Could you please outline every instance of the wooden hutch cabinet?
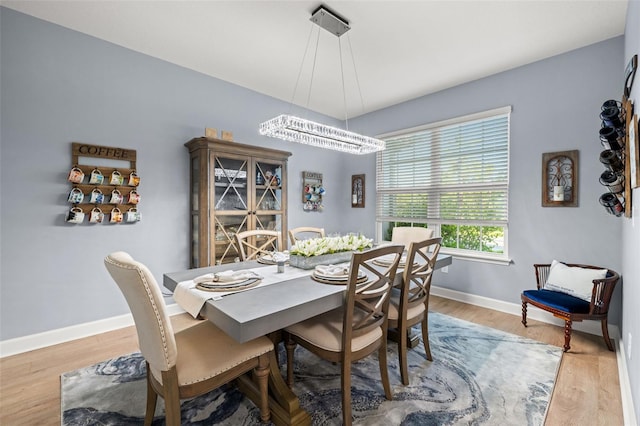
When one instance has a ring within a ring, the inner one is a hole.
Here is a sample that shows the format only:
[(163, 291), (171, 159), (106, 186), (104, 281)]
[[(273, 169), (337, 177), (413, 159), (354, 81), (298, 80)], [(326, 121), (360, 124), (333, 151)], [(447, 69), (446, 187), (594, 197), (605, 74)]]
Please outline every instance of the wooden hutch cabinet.
[(276, 230), (282, 232), (282, 240), (286, 242), (287, 228), (287, 161), (291, 153), (272, 149), (246, 145), (230, 141), (201, 137), (190, 140), (185, 144), (190, 154), (190, 164), (191, 232), (192, 236), (191, 255), (191, 267), (202, 267), (237, 261), (239, 254), (235, 234), (247, 230)]

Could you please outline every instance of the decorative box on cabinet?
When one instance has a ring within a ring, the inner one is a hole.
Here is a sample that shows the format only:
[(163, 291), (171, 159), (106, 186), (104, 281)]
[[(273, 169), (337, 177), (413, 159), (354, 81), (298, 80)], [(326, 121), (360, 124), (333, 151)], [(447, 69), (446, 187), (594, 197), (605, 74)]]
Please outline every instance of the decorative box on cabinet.
[(282, 233), (283, 237), (287, 235), (287, 161), (291, 153), (267, 148), (257, 147), (219, 139), (201, 137), (192, 139), (185, 144), (190, 154), (191, 239), (191, 267), (202, 267), (235, 261), (240, 256), (234, 234), (247, 230), (277, 230)]

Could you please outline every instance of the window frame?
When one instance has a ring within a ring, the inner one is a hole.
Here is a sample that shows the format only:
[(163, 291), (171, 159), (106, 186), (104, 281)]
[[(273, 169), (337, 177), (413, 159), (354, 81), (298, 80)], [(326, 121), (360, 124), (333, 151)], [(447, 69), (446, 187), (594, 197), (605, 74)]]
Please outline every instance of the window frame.
[[(376, 136), (381, 139), (387, 139), (395, 137), (408, 135), (415, 133), (436, 130), (499, 116), (506, 116), (506, 183), (502, 182), (498, 183), (492, 182), (488, 184), (484, 183), (478, 186), (497, 189), (502, 188), (506, 197), (506, 220), (457, 220), (437, 218), (425, 219), (420, 218), (394, 217), (382, 216), (380, 204), (376, 204), (376, 241), (384, 241), (384, 225), (395, 222), (405, 222), (426, 224), (434, 230), (434, 236), (441, 236), (441, 225), (461, 225), (486, 227), (491, 226), (497, 226), (503, 228), (503, 253), (493, 253), (484, 251), (447, 247), (441, 246), (441, 252), (469, 260), (500, 264), (509, 264), (511, 260), (508, 254), (508, 231), (509, 215), (508, 208), (509, 200), (511, 125), (511, 106), (507, 106), (414, 127), (383, 134)], [(392, 193), (395, 189), (380, 189), (380, 175), (376, 172), (376, 195), (380, 202), (382, 194), (387, 195)], [(376, 166), (377, 172), (384, 167), (381, 163), (384, 153), (377, 153), (376, 158)], [(436, 186), (432, 184), (415, 191), (407, 190), (406, 193), (419, 194), (427, 193), (425, 188), (432, 188)], [(440, 207), (440, 198), (438, 198), (436, 209)]]

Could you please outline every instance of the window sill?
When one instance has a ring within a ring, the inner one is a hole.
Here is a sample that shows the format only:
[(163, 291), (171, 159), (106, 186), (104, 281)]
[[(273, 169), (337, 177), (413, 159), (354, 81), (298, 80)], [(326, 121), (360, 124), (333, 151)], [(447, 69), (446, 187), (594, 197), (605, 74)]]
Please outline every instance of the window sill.
[(501, 265), (508, 266), (513, 261), (508, 257), (499, 256), (493, 255), (486, 255), (473, 253), (465, 253), (455, 250), (447, 249), (443, 247), (440, 249), (440, 253), (447, 254), (452, 256), (456, 259)]

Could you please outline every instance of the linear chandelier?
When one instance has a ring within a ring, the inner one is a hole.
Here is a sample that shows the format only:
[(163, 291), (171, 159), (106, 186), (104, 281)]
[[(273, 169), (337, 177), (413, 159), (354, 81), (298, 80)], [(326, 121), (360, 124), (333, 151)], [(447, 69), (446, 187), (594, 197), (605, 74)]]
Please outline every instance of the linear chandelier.
[[(348, 119), (346, 111), (346, 99), (345, 101), (345, 116), (346, 130), (312, 121), (291, 115), (283, 114), (259, 124), (259, 134), (298, 143), (355, 154), (367, 154), (385, 149), (385, 141), (356, 133), (348, 130)], [(320, 6), (312, 14), (310, 20), (321, 28), (325, 29), (339, 38), (350, 29), (348, 22), (322, 6)], [(340, 60), (344, 99), (344, 76), (342, 62), (342, 54)], [(308, 92), (311, 93), (311, 84)], [(318, 47), (316, 42), (316, 55)], [(307, 109), (309, 97), (307, 96)]]

